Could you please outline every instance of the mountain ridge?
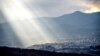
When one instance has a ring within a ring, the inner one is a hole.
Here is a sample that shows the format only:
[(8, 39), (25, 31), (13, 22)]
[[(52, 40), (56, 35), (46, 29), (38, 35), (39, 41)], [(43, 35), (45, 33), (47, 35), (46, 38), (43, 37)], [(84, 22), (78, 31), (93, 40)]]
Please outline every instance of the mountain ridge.
[(63, 53), (53, 52), (40, 50), (30, 49), (24, 49), (16, 48), (4, 47), (0, 47), (0, 53), (1, 51), (0, 56), (94, 56), (92, 55), (87, 54), (83, 54), (81, 53), (82, 54), (74, 53)]

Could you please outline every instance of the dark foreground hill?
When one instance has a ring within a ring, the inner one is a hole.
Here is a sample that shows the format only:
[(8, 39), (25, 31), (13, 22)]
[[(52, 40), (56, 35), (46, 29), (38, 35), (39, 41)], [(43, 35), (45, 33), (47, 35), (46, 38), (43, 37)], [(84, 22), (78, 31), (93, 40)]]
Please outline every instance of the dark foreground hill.
[(39, 50), (30, 49), (26, 49), (12, 48), (4, 47), (0, 47), (0, 56), (94, 56), (92, 55), (84, 54), (70, 53), (62, 53), (52, 52)]

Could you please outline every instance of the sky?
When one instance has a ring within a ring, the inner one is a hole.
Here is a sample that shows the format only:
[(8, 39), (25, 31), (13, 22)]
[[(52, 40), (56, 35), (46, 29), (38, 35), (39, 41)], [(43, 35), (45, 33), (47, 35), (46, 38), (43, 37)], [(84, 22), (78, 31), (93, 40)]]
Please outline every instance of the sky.
[(36, 7), (38, 11), (41, 11), (39, 12), (47, 16), (59, 16), (65, 14), (71, 13), (76, 11), (80, 11), (88, 13), (93, 12), (100, 11), (100, 0), (30, 0), (28, 3), (27, 0), (26, 1), (26, 3), (29, 7), (30, 8), (34, 11), (34, 10)]
[[(62, 16), (60, 15), (71, 13), (75, 11), (82, 11), (83, 13), (83, 11), (88, 13), (93, 12), (100, 11), (100, 0), (17, 0), (19, 1), (25, 5), (29, 10), (36, 14), (40, 14), (37, 16), (51, 16), (49, 17), (54, 16)], [(6, 3), (5, 2), (2, 4), (10, 3), (10, 1), (14, 1), (12, 0), (8, 1), (10, 0), (0, 0), (2, 1), (6, 1)]]
[[(15, 39), (19, 39), (20, 42), (23, 44), (23, 46), (27, 47), (26, 46), (28, 46), (33, 44), (50, 43), (50, 42), (54, 42), (59, 40), (56, 39), (56, 37), (64, 37), (59, 35), (59, 34), (62, 34), (62, 31), (64, 33), (64, 30), (61, 29), (61, 27), (59, 27), (59, 25), (56, 22), (52, 22), (53, 23), (53, 26), (44, 20), (41, 19), (41, 20), (36, 19), (37, 17), (58, 17), (58, 16), (64, 15), (64, 14), (69, 14), (69, 13), (72, 13), (76, 11), (80, 11), (85, 13), (100, 12), (100, 0), (0, 0), (0, 24), (2, 24), (5, 23), (5, 20), (8, 23), (3, 25), (3, 30), (6, 36), (10, 38), (6, 38), (11, 40), (6, 40), (9, 41), (9, 45), (10, 45), (10, 41), (12, 44), (11, 44), (12, 46), (17, 46), (15, 45), (15, 42), (17, 43)], [(56, 33), (56, 36), (53, 36), (53, 34), (52, 33), (50, 33), (50, 31), (53, 31), (53, 33)], [(11, 34), (12, 33), (15, 32), (15, 34), (17, 37), (15, 37), (13, 36), (14, 34)], [(56, 30), (56, 28), (59, 29), (59, 30), (61, 33), (58, 32), (58, 30)], [(5, 41), (5, 38), (4, 37), (2, 39), (4, 39), (2, 41), (4, 40)], [(45, 24), (41, 23), (44, 22)], [(49, 30), (47, 30), (47, 27)], [(11, 41), (12, 39), (13, 41)], [(15, 40), (15, 42), (13, 42)], [(9, 32), (11, 32), (9, 33)], [(3, 15), (2, 15), (3, 14)]]

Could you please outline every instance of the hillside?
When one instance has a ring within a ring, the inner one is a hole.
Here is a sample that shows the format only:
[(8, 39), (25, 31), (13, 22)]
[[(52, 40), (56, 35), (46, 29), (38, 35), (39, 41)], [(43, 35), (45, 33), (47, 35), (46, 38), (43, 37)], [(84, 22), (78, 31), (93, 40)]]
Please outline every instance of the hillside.
[(0, 56), (91, 56), (93, 55), (84, 54), (70, 53), (62, 53), (52, 52), (39, 50), (30, 49), (26, 49), (12, 48), (4, 47), (0, 47)]

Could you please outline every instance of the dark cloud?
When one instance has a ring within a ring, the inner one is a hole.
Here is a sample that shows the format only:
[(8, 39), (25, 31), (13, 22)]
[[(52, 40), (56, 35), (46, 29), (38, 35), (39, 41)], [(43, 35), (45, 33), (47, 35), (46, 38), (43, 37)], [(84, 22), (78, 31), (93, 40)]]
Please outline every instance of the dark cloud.
[(87, 0), (89, 3), (100, 9), (100, 0)]
[(100, 2), (100, 0), (88, 0), (95, 4), (99, 4)]

